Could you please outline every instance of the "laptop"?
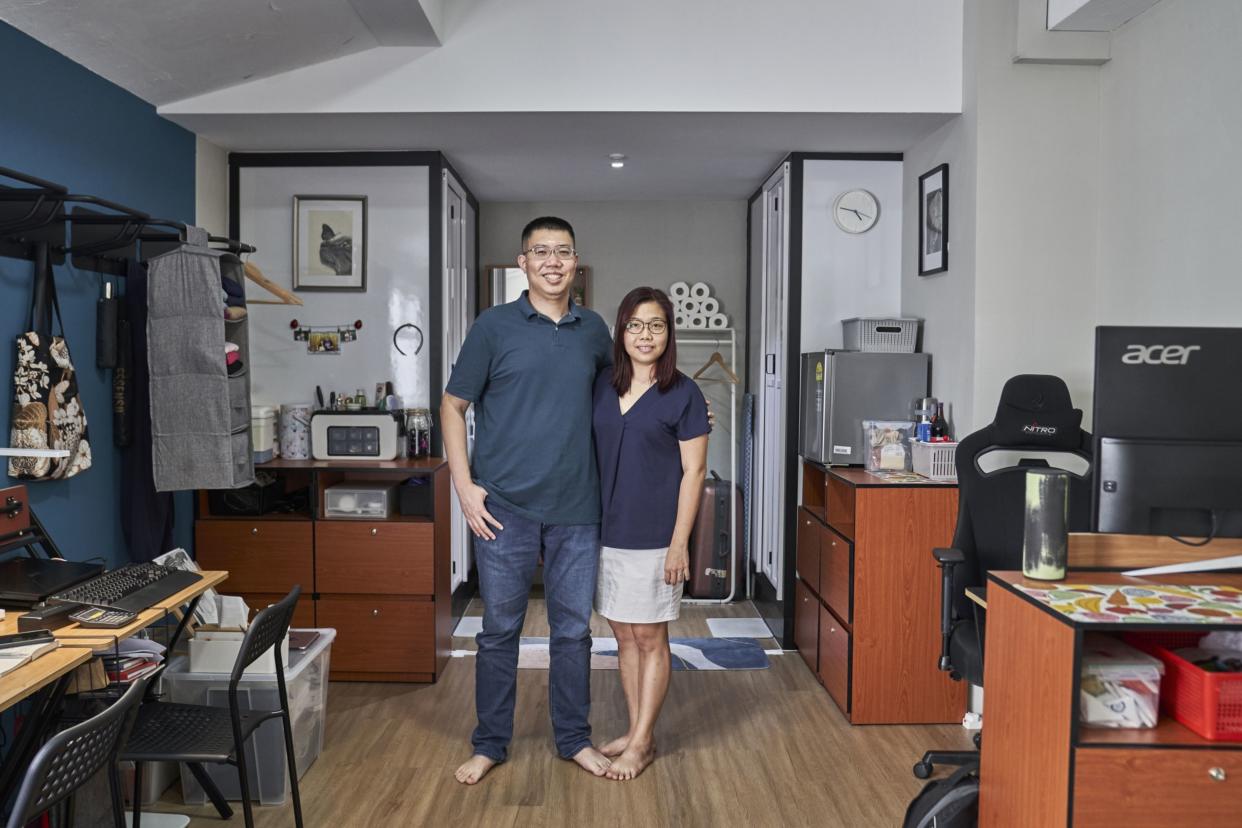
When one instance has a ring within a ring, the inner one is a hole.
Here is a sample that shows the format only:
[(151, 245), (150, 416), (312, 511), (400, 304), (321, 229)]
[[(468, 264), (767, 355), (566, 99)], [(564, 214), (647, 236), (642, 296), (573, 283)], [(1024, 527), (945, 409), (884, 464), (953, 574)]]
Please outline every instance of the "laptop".
[(61, 559), (48, 559), (21, 556), (0, 562), (0, 605), (16, 608), (29, 609), (49, 596), (103, 573), (105, 568), (102, 563), (85, 563), (68, 561)]

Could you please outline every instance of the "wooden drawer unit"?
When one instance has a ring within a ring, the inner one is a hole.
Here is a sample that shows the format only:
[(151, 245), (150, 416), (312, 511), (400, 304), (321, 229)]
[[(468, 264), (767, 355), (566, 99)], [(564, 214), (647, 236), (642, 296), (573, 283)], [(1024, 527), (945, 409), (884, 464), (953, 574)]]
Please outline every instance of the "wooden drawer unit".
[(826, 527), (821, 529), (820, 552), (820, 595), (828, 606), (840, 617), (848, 623), (852, 622), (852, 568), (853, 544), (831, 529)]
[(429, 596), (435, 593), (434, 525), (430, 523), (396, 522), (355, 522), (321, 520), (315, 523), (316, 557), (315, 568), (317, 591), (323, 593), (391, 594)]
[[(449, 663), (454, 622), (452, 595), (453, 564), (450, 545), (450, 482), (447, 463), (439, 457), (374, 462), (277, 459), (258, 467), (282, 479), (283, 492), (306, 492), (304, 512), (243, 519), (212, 513), (213, 497), (201, 490), (196, 501), (196, 556), (201, 567), (230, 571), (221, 592), (240, 595), (257, 610), (281, 599), (295, 583), (303, 589), (293, 620), (294, 626), (335, 628), (337, 632), (329, 663), (331, 681), (435, 682)], [(351, 481), (378, 481), (399, 486), (412, 477), (422, 478), (430, 496), (430, 514), (373, 520), (328, 519), (321, 513), (325, 490), (334, 485)]]
[(820, 591), (820, 548), (822, 525), (807, 509), (801, 508), (799, 514), (796, 554), (796, 569), (798, 577), (804, 581), (811, 591), (818, 595)]
[[(312, 594), (308, 589), (304, 589), (295, 608), (291, 626), (295, 628), (312, 628), (316, 626), (315, 619), (315, 602)], [(233, 593), (229, 594), (238, 594), (246, 603), (253, 614), (283, 599), (288, 593)]]
[(316, 608), (317, 625), (337, 629), (337, 637), (332, 650), (330, 669), (334, 676), (339, 673), (422, 673), (430, 676), (436, 670), (435, 604), (431, 601), (383, 596), (354, 597), (321, 596)]
[(1073, 801), (1073, 825), (1077, 828), (1124, 825), (1128, 828), (1152, 828), (1181, 825), (1198, 828), (1237, 827), (1242, 820), (1242, 750), (1122, 748), (1092, 747), (1075, 750)]
[(821, 606), (819, 614), (819, 676), (822, 683), (842, 711), (848, 713), (850, 704), (850, 634), (842, 624), (825, 608)]
[(818, 675), (820, 606), (814, 595), (801, 580), (796, 580), (795, 597), (796, 602), (794, 631), (795, 645), (812, 672)]
[(300, 584), (305, 594), (314, 591), (313, 534), (311, 521), (244, 519), (232, 520), (197, 520), (195, 528), (195, 557), (200, 568), (207, 570), (227, 570), (230, 575), (221, 588), (225, 594), (258, 593), (287, 594), (294, 584)]
[[(960, 721), (966, 705), (966, 688), (939, 670), (939, 574), (930, 550), (950, 544), (957, 511), (957, 487), (941, 483), (893, 482), (855, 468), (831, 468), (803, 461), (803, 503), (798, 512), (797, 579), (793, 612), (795, 645), (840, 708), (853, 724), (943, 723)], [(819, 613), (817, 630), (803, 607), (813, 603)]]

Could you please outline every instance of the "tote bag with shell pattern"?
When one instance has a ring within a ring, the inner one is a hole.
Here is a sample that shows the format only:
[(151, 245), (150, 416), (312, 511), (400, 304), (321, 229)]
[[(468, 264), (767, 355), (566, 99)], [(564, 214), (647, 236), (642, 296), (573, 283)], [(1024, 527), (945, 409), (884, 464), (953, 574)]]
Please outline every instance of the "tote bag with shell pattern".
[[(69, 452), (66, 457), (18, 456), (10, 457), (8, 471), (10, 477), (26, 480), (52, 480), (69, 478), (89, 468), (92, 460), (87, 430), (87, 422), (66, 340), (58, 304), (54, 278), (46, 244), (40, 243), (36, 249), (34, 286), (28, 330), (17, 337), (14, 379), (15, 389), (10, 444), (13, 449), (60, 450)], [(62, 332), (58, 335), (52, 335), (53, 312)]]

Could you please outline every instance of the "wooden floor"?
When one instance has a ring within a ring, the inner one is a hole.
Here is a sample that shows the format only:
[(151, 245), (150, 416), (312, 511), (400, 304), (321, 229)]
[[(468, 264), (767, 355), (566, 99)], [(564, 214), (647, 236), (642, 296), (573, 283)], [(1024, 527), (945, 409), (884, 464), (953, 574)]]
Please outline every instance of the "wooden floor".
[[(457, 784), (451, 773), (469, 754), (469, 737), (474, 725), (472, 656), (454, 658), (437, 685), (333, 683), (330, 688), (325, 748), (300, 783), (307, 826), (643, 826), (890, 826), (899, 824), (907, 802), (923, 784), (911, 776), (910, 767), (924, 749), (969, 747), (965, 732), (959, 726), (894, 726), (850, 727), (796, 653), (772, 656), (768, 671), (674, 672), (668, 700), (656, 732), (660, 755), (646, 772), (630, 783), (596, 779), (555, 755), (548, 716), (547, 671), (520, 669), (515, 735), (508, 760), (474, 788)], [(592, 678), (592, 721), (597, 741), (621, 733), (626, 723), (624, 701), (615, 671), (596, 671)], [(706, 618), (754, 615), (748, 604), (725, 606), (685, 606), (671, 633), (683, 637), (708, 636)], [(193, 815), (192, 828), (243, 825), (240, 809), (227, 824), (209, 807), (183, 807), (176, 785), (154, 809)], [(257, 828), (293, 825), (291, 805), (255, 808)], [(544, 602), (532, 599), (524, 635), (547, 635)], [(605, 621), (596, 617), (595, 635), (611, 635)], [(473, 650), (473, 640), (456, 638), (453, 646)]]

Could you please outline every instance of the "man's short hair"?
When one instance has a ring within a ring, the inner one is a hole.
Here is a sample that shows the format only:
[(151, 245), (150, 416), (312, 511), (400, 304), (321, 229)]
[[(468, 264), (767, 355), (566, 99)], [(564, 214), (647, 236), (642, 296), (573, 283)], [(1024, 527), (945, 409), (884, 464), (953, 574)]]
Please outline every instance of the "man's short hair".
[(521, 247), (523, 251), (526, 249), (529, 239), (534, 232), (541, 230), (551, 230), (567, 232), (570, 236), (572, 241), (576, 246), (576, 239), (573, 228), (569, 222), (561, 218), (553, 216), (542, 216), (530, 221), (523, 230), (521, 240)]

